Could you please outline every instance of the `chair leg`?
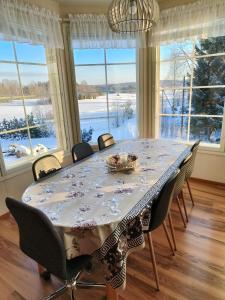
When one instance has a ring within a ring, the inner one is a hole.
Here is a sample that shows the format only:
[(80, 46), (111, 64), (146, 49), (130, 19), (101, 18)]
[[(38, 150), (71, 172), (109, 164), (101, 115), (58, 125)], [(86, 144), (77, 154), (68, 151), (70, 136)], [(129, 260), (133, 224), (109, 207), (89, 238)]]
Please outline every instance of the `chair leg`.
[(74, 288), (72, 286), (71, 288), (71, 300), (75, 300), (74, 292)]
[(57, 298), (61, 295), (64, 294), (67, 289), (67, 286), (66, 285), (62, 287), (50, 295), (46, 298), (44, 299), (47, 300), (51, 300)]
[(185, 228), (186, 228), (186, 224), (185, 219), (183, 215), (183, 214), (180, 203), (179, 197), (177, 195), (176, 199), (180, 214)]
[(186, 179), (188, 189), (192, 203), (193, 207), (195, 204), (194, 199), (192, 194), (190, 185), (188, 179)]
[(152, 237), (150, 232), (146, 235), (148, 236), (148, 240), (150, 252), (152, 261), (153, 269), (155, 277), (157, 289), (159, 292), (159, 281), (157, 269), (155, 257), (154, 248), (152, 241)]
[(166, 223), (164, 220), (163, 225), (164, 231), (168, 241), (170, 247), (173, 255), (175, 255), (174, 249), (170, 239), (169, 233), (167, 227)]
[(186, 220), (188, 222), (189, 222), (188, 217), (186, 206), (186, 205), (184, 197), (183, 191), (181, 191), (181, 194), (180, 194), (184, 209)]
[(172, 221), (171, 213), (169, 211), (168, 216), (168, 217), (170, 228), (171, 233), (174, 246), (174, 250), (176, 251), (177, 249), (175, 236), (174, 229)]

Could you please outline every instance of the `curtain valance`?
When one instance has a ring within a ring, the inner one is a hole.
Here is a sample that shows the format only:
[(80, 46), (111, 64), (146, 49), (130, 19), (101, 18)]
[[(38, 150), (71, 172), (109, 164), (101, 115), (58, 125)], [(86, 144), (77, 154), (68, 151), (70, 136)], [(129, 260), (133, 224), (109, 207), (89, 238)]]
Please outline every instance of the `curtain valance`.
[(143, 47), (146, 46), (146, 39), (144, 34), (123, 34), (115, 33), (110, 29), (106, 15), (82, 14), (77, 14), (75, 15), (69, 15), (71, 36), (72, 42), (74, 48), (127, 48)]
[(39, 44), (43, 45), (47, 48), (63, 48), (63, 43), (61, 30), (59, 20), (59, 15), (47, 9), (32, 5), (21, 0), (0, 0), (0, 38), (6, 40), (11, 40), (21, 42), (26, 42), (34, 44)]
[(161, 11), (160, 16), (160, 20), (158, 24), (154, 27), (150, 37), (148, 41), (149, 46), (153, 45), (165, 44), (175, 42), (181, 42), (190, 39), (195, 39), (203, 37), (206, 38), (208, 37), (225, 36), (225, 0), (200, 0), (191, 4), (179, 6), (169, 9)]

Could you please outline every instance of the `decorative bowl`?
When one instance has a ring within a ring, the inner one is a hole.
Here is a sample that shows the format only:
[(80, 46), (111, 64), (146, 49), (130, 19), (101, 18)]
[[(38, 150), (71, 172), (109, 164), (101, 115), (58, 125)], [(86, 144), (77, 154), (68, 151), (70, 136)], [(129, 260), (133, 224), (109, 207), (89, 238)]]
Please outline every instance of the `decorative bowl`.
[(136, 168), (138, 159), (137, 155), (133, 154), (125, 153), (120, 153), (122, 154), (117, 154), (111, 155), (107, 157), (106, 163), (108, 167), (111, 171), (124, 171), (133, 170)]

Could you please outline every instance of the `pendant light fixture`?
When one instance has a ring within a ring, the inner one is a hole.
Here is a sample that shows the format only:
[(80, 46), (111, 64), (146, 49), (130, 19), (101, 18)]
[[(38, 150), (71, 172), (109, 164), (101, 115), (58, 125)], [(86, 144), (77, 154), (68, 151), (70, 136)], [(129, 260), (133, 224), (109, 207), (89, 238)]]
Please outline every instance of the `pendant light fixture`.
[(108, 11), (108, 22), (111, 29), (115, 32), (126, 33), (145, 32), (149, 30), (156, 24), (159, 19), (159, 6), (157, 0), (113, 0), (110, 5)]

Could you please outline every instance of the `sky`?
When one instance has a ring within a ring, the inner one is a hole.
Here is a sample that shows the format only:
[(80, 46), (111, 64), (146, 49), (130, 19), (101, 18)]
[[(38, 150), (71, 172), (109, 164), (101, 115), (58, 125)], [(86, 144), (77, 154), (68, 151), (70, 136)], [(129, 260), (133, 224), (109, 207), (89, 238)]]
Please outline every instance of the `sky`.
[[(46, 64), (45, 51), (44, 47), (37, 45), (33, 45), (21, 43), (15, 43), (15, 52), (14, 50), (12, 42), (0, 41), (0, 81), (3, 79), (18, 80), (16, 73), (16, 66), (6, 61), (15, 62), (15, 54), (16, 54), (18, 62), (24, 62), (40, 64)], [(136, 49), (108, 49), (106, 52), (106, 59), (107, 63), (112, 63), (116, 64), (107, 67), (108, 84), (130, 82), (136, 82), (136, 68), (135, 64), (136, 58)], [(81, 66), (76, 68), (76, 78), (78, 83), (84, 80), (90, 84), (105, 84), (106, 81), (105, 76), (105, 66)], [(19, 68), (22, 84), (26, 85), (33, 81), (48, 81), (47, 67), (38, 65), (29, 65), (19, 64)], [(89, 50), (91, 49), (78, 50), (74, 50), (74, 57), (75, 63), (80, 65), (85, 64), (103, 64), (105, 59), (104, 49), (97, 49)], [(132, 63), (128, 65), (118, 65), (118, 63)]]
[[(116, 64), (114, 65), (108, 65), (107, 70), (108, 84), (124, 83), (129, 82), (136, 82), (136, 65), (134, 64), (136, 61), (136, 49), (108, 49), (105, 54), (103, 49), (74, 49), (74, 59), (76, 67), (76, 81), (80, 83), (85, 80), (88, 84), (95, 85), (102, 85), (106, 84), (105, 71), (105, 65), (95, 66), (79, 66), (86, 64), (104, 64), (105, 59), (108, 64)], [(45, 51), (44, 47), (39, 45), (33, 45), (21, 43), (15, 43), (15, 49), (18, 61), (40, 64), (46, 64)], [(21, 76), (22, 84), (26, 85), (33, 81), (48, 81), (48, 72), (46, 66), (35, 65), (23, 65), (19, 65), (19, 69)], [(167, 45), (161, 47), (161, 60), (166, 60), (171, 58), (173, 54), (178, 49), (182, 48), (189, 54), (192, 50), (192, 43), (181, 44)], [(0, 61), (15, 61), (15, 55), (12, 42), (0, 41)], [(0, 81), (6, 78), (12, 80), (17, 80), (16, 67), (14, 64), (0, 63)], [(170, 63), (161, 63), (161, 80), (172, 80), (174, 75), (173, 72), (173, 67)], [(187, 74), (188, 68), (184, 62), (181, 62), (181, 68), (179, 67), (176, 75), (177, 79), (183, 78), (183, 74)], [(119, 63), (130, 63), (132, 64), (122, 65)]]
[[(95, 85), (99, 85), (106, 84), (105, 71), (105, 65), (93, 66), (80, 66), (83, 65), (104, 64), (105, 58), (107, 64), (116, 64), (114, 65), (107, 65), (107, 74), (108, 84), (122, 83), (131, 82), (136, 82), (136, 49), (110, 49), (106, 50), (106, 58), (103, 49), (86, 49), (82, 50), (76, 49), (74, 51), (74, 59), (76, 67), (76, 82), (81, 83), (84, 79), (88, 84)], [(118, 65), (121, 63), (132, 63), (125, 65)]]
[[(14, 62), (15, 60), (15, 55), (12, 42), (0, 41), (0, 77), (0, 81), (3, 79), (16, 80), (18, 81), (16, 65), (11, 63), (7, 63), (7, 61)], [(18, 62), (24, 62), (40, 64), (46, 64), (45, 51), (44, 47), (38, 45), (33, 46), (28, 44), (15, 43), (15, 48)], [(33, 81), (40, 81), (44, 82), (48, 81), (48, 71), (46, 66), (38, 65), (28, 65), (20, 64), (19, 69), (21, 77), (22, 84), (26, 85)], [(6, 61), (3, 64), (1, 61)]]

